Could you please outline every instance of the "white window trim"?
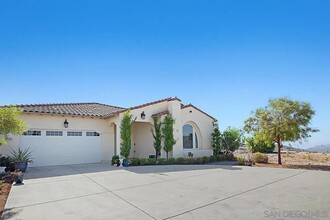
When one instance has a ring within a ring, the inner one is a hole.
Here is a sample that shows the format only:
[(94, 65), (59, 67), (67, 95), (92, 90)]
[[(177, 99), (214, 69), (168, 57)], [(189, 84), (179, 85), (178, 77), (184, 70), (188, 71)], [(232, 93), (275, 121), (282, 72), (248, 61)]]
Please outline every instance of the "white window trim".
[[(86, 137), (99, 137), (102, 135), (98, 132), (94, 131), (86, 131), (85, 134)], [(100, 135), (88, 135), (86, 134), (91, 133), (95, 134), (96, 133)]]
[[(27, 134), (22, 134), (22, 136), (29, 137), (38, 137), (42, 136), (43, 133), (42, 130), (38, 129), (28, 129), (30, 130), (26, 131)], [(28, 132), (35, 132), (33, 131), (40, 132), (40, 135), (29, 135), (28, 136)]]
[[(60, 130), (45, 130), (45, 136), (48, 137), (63, 137), (64, 135), (64, 131)], [(47, 135), (47, 132), (62, 132), (62, 135)]]
[[(182, 144), (182, 149), (186, 151), (196, 150), (201, 149), (200, 146), (201, 146), (200, 143), (200, 138), (196, 129), (194, 125), (190, 123), (185, 123), (184, 125), (183, 123), (182, 130), (185, 125), (189, 125), (192, 126), (193, 130), (192, 133), (193, 131), (193, 138), (192, 136), (193, 142), (193, 147), (191, 148), (184, 148)], [(197, 135), (198, 144), (197, 148), (196, 146), (196, 137)], [(182, 137), (183, 139), (183, 135), (182, 133)]]
[[(83, 136), (83, 132), (81, 131), (67, 131), (66, 136), (69, 137), (82, 137)], [(81, 135), (69, 135), (69, 133), (81, 133)]]

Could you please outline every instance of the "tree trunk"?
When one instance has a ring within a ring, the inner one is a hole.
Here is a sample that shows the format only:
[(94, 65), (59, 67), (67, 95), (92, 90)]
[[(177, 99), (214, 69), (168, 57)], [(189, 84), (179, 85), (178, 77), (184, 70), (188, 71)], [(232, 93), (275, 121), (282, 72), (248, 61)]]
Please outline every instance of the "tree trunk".
[(282, 146), (281, 141), (278, 137), (277, 141), (278, 149), (278, 164), (281, 165), (282, 164), (281, 159), (281, 150)]
[(166, 152), (166, 157), (168, 161), (168, 152)]

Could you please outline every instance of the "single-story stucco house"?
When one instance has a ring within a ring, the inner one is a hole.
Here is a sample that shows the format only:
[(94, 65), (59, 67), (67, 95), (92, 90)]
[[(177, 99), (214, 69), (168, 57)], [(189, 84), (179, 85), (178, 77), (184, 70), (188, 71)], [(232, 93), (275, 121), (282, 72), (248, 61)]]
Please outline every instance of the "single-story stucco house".
[[(212, 155), (211, 140), (211, 134), (213, 129), (213, 125), (216, 119), (191, 104), (183, 105), (178, 97), (173, 97), (152, 102), (129, 108), (125, 108), (96, 103), (72, 103), (17, 105), (22, 111), (21, 118), (28, 122), (28, 131), (21, 136), (8, 136), (7, 139), (8, 144), (0, 147), (0, 154), (8, 154), (10, 148), (30, 148), (34, 162), (31, 166), (42, 166), (87, 163), (110, 161), (113, 155), (120, 155), (120, 125), (124, 112), (129, 109), (135, 120), (133, 124), (132, 137), (132, 146), (130, 157), (147, 158), (151, 155), (155, 155), (151, 130), (153, 126), (153, 122), (152, 117), (159, 117), (162, 121), (166, 114), (171, 114), (175, 120), (174, 129), (174, 136), (177, 141), (169, 155), (171, 157), (187, 157), (188, 153), (192, 152), (195, 157)], [(162, 150), (161, 157), (165, 157), (166, 153)]]

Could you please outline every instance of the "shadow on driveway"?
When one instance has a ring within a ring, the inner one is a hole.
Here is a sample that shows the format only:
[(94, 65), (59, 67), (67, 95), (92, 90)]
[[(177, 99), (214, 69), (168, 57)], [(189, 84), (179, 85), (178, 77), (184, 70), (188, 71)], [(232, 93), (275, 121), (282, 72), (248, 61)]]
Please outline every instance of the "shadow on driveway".
[(1, 219), (6, 220), (4, 219), (9, 219), (13, 218), (20, 213), (22, 209), (15, 209), (9, 208), (11, 209), (4, 209), (4, 210), (1, 216)]
[(236, 166), (235, 167), (236, 163), (229, 161), (223, 161), (209, 164), (189, 165), (157, 165), (143, 166), (121, 167), (115, 167), (107, 163), (80, 164), (76, 165), (63, 165), (59, 166), (39, 167), (28, 168), (28, 169), (24, 178), (28, 180), (29, 179), (34, 179), (54, 177), (69, 176), (106, 172), (125, 172), (125, 171), (137, 173), (137, 174), (156, 173), (176, 172), (183, 171), (206, 170), (216, 169), (235, 170), (241, 170), (241, 168)]

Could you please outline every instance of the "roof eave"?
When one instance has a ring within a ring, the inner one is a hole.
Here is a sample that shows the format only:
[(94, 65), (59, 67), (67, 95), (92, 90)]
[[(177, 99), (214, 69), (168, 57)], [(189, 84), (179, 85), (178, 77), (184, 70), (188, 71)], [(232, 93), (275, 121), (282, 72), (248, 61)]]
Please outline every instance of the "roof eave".
[(186, 108), (191, 107), (199, 111), (210, 118), (215, 122), (219, 121), (218, 120), (205, 112), (202, 110), (191, 104), (186, 104), (188, 105), (182, 105), (181, 108), (182, 109)]

